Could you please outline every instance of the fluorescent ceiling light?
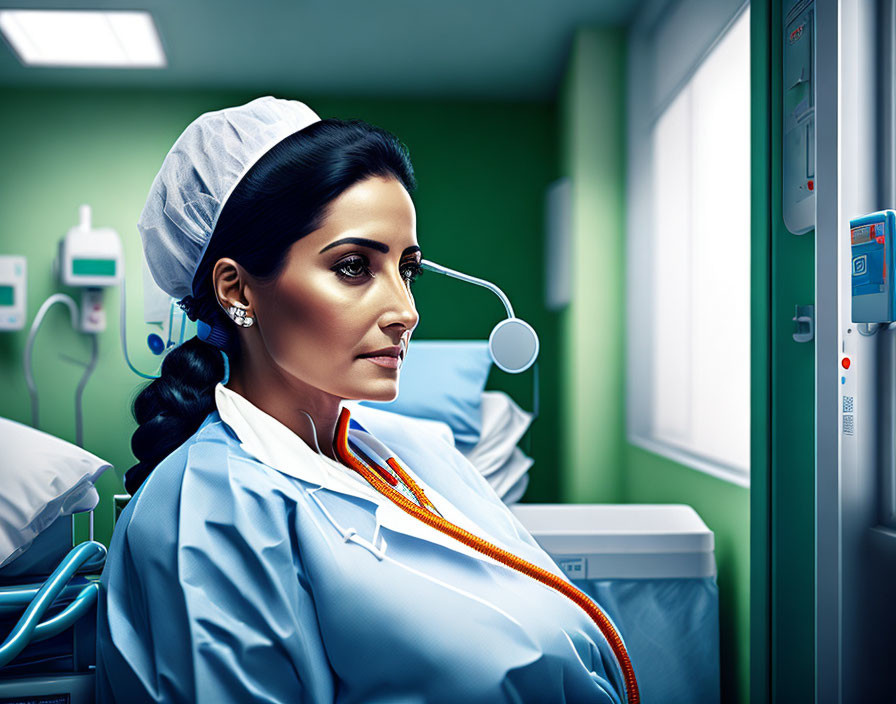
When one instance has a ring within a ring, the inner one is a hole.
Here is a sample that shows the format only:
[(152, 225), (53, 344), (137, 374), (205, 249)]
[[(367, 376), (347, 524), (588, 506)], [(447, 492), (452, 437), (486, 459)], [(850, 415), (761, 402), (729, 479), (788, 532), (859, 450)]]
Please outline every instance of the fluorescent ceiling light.
[(149, 13), (140, 11), (120, 11), (108, 12), (86, 11), (0, 10), (0, 28), (22, 63), (29, 66), (132, 68), (165, 67), (166, 59), (153, 20)]

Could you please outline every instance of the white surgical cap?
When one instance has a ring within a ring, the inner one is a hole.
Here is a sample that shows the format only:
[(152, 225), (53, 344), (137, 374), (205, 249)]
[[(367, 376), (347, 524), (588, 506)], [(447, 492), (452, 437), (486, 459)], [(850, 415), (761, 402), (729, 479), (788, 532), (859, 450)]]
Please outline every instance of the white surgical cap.
[(321, 119), (302, 102), (265, 96), (243, 105), (202, 114), (188, 126), (170, 150), (153, 182), (138, 224), (149, 269), (159, 287), (174, 298), (181, 299), (192, 293), (192, 281), (224, 206), (235, 187), (254, 164), (274, 146), (288, 136)]

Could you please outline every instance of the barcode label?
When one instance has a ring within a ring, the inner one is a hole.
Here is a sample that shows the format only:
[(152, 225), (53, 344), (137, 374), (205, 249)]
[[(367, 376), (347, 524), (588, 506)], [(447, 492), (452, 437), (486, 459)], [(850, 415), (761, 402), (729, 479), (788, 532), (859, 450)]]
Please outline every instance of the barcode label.
[(843, 433), (846, 435), (854, 435), (854, 415), (843, 415)]

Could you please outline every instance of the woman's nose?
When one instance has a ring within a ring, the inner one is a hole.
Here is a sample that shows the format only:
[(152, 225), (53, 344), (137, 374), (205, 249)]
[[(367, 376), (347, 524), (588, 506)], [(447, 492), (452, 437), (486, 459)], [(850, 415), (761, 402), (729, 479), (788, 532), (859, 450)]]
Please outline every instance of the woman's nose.
[(386, 312), (384, 319), (384, 325), (392, 325), (396, 323), (401, 323), (403, 327), (409, 330), (413, 330), (419, 322), (419, 315), (416, 308), (410, 286), (400, 272), (396, 272), (388, 277), (389, 282), (387, 286), (386, 295), (387, 299)]

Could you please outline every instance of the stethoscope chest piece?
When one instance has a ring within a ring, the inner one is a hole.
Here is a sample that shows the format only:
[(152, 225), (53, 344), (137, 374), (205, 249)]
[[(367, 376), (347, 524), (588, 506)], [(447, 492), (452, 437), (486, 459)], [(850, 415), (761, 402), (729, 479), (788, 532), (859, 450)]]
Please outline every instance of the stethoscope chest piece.
[(535, 331), (527, 322), (514, 317), (503, 320), (495, 326), (489, 337), (489, 350), (495, 364), (502, 370), (509, 373), (521, 373), (530, 367), (536, 360), (539, 350), (539, 340)]

